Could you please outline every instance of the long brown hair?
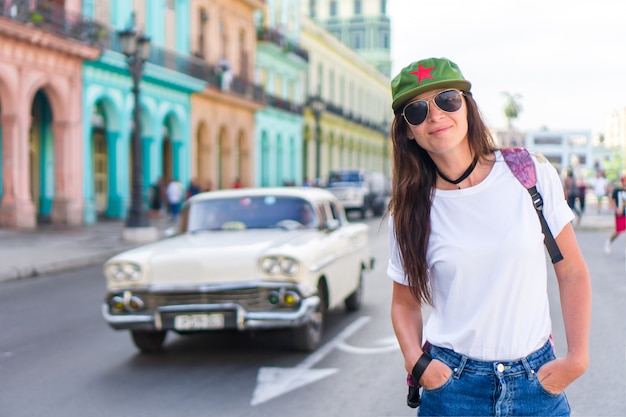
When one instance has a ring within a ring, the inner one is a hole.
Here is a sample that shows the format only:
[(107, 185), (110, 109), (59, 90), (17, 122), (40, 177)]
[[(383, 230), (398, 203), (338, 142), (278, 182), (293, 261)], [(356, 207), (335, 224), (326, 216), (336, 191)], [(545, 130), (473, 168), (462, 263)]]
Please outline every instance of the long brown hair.
[[(407, 136), (408, 127), (400, 111), (395, 114), (391, 133), (393, 144), (392, 193), (389, 209), (392, 214), (396, 237), (402, 262), (412, 293), (418, 301), (432, 304), (432, 296), (428, 280), (428, 268), (426, 260), (426, 254), (430, 231), (430, 212), (437, 174), (435, 165), (427, 152), (417, 144), (417, 140), (410, 140)], [(497, 148), (491, 135), (483, 120), (477, 105), (470, 92), (464, 92), (468, 121), (468, 139), (470, 148), (473, 154), (481, 157), (492, 154)]]

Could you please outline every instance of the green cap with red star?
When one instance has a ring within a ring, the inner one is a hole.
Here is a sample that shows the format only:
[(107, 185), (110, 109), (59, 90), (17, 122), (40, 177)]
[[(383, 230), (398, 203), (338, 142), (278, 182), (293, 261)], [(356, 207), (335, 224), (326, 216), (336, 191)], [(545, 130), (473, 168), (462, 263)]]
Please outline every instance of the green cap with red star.
[(403, 68), (400, 72), (391, 82), (392, 98), (393, 98), (392, 105), (394, 112), (400, 111), (407, 102), (417, 95), (427, 91), (442, 88), (455, 88), (464, 91), (470, 91), (471, 85), (469, 81), (465, 80), (458, 66), (451, 61), (445, 58), (430, 58), (414, 62)]

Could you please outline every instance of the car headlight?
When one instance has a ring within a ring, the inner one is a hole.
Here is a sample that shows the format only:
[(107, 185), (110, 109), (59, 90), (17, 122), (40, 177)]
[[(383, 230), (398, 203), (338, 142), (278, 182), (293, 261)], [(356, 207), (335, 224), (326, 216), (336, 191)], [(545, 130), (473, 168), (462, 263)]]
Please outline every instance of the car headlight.
[(130, 262), (117, 262), (108, 264), (105, 268), (105, 275), (110, 279), (116, 281), (121, 281), (125, 280), (136, 281), (141, 278), (141, 268), (138, 264)]
[(291, 276), (296, 275), (299, 271), (299, 263), (295, 259), (286, 257), (280, 259), (279, 263), (281, 271), (287, 275)]
[(272, 256), (261, 259), (260, 264), (261, 269), (265, 274), (272, 275), (283, 274), (289, 276), (293, 276), (297, 274), (300, 270), (300, 266), (299, 262), (295, 259), (290, 257), (280, 256)]

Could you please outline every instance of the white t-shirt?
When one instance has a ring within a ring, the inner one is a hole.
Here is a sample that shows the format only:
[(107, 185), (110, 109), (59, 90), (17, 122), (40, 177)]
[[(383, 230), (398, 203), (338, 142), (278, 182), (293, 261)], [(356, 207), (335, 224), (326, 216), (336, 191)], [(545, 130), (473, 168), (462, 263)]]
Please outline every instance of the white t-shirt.
[(596, 177), (594, 181), (594, 192), (597, 198), (598, 197), (602, 197), (606, 195), (607, 193), (608, 180), (604, 177), (600, 176), (602, 177)]
[(166, 190), (166, 194), (169, 204), (177, 204), (182, 201), (183, 193), (183, 186), (177, 181), (171, 181), (168, 185)]
[[(460, 190), (435, 190), (431, 212), (431, 231), (427, 252), (427, 260), (434, 307), (424, 328), (424, 339), (435, 345), (451, 349), (472, 358), (492, 361), (517, 359), (524, 357), (541, 347), (549, 337), (551, 328), (547, 291), (547, 262), (540, 222), (528, 192), (514, 176), (504, 161), (501, 153), (497, 150), (495, 163), (489, 175), (480, 184)], [(564, 198), (562, 184), (556, 171), (545, 158), (533, 156), (537, 172), (537, 188), (544, 200), (544, 215), (555, 238), (574, 217)], [(390, 259), (387, 272), (391, 279), (407, 286), (407, 283), (395, 237), (392, 218), (390, 218)]]

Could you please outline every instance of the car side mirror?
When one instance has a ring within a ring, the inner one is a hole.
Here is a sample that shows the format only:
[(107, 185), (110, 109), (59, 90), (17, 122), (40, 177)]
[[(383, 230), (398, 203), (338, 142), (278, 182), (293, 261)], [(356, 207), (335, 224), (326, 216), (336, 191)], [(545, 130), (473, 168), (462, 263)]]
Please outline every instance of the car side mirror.
[(330, 220), (328, 220), (325, 224), (325, 229), (330, 232), (334, 231), (340, 228), (341, 224), (340, 220), (334, 219)]

